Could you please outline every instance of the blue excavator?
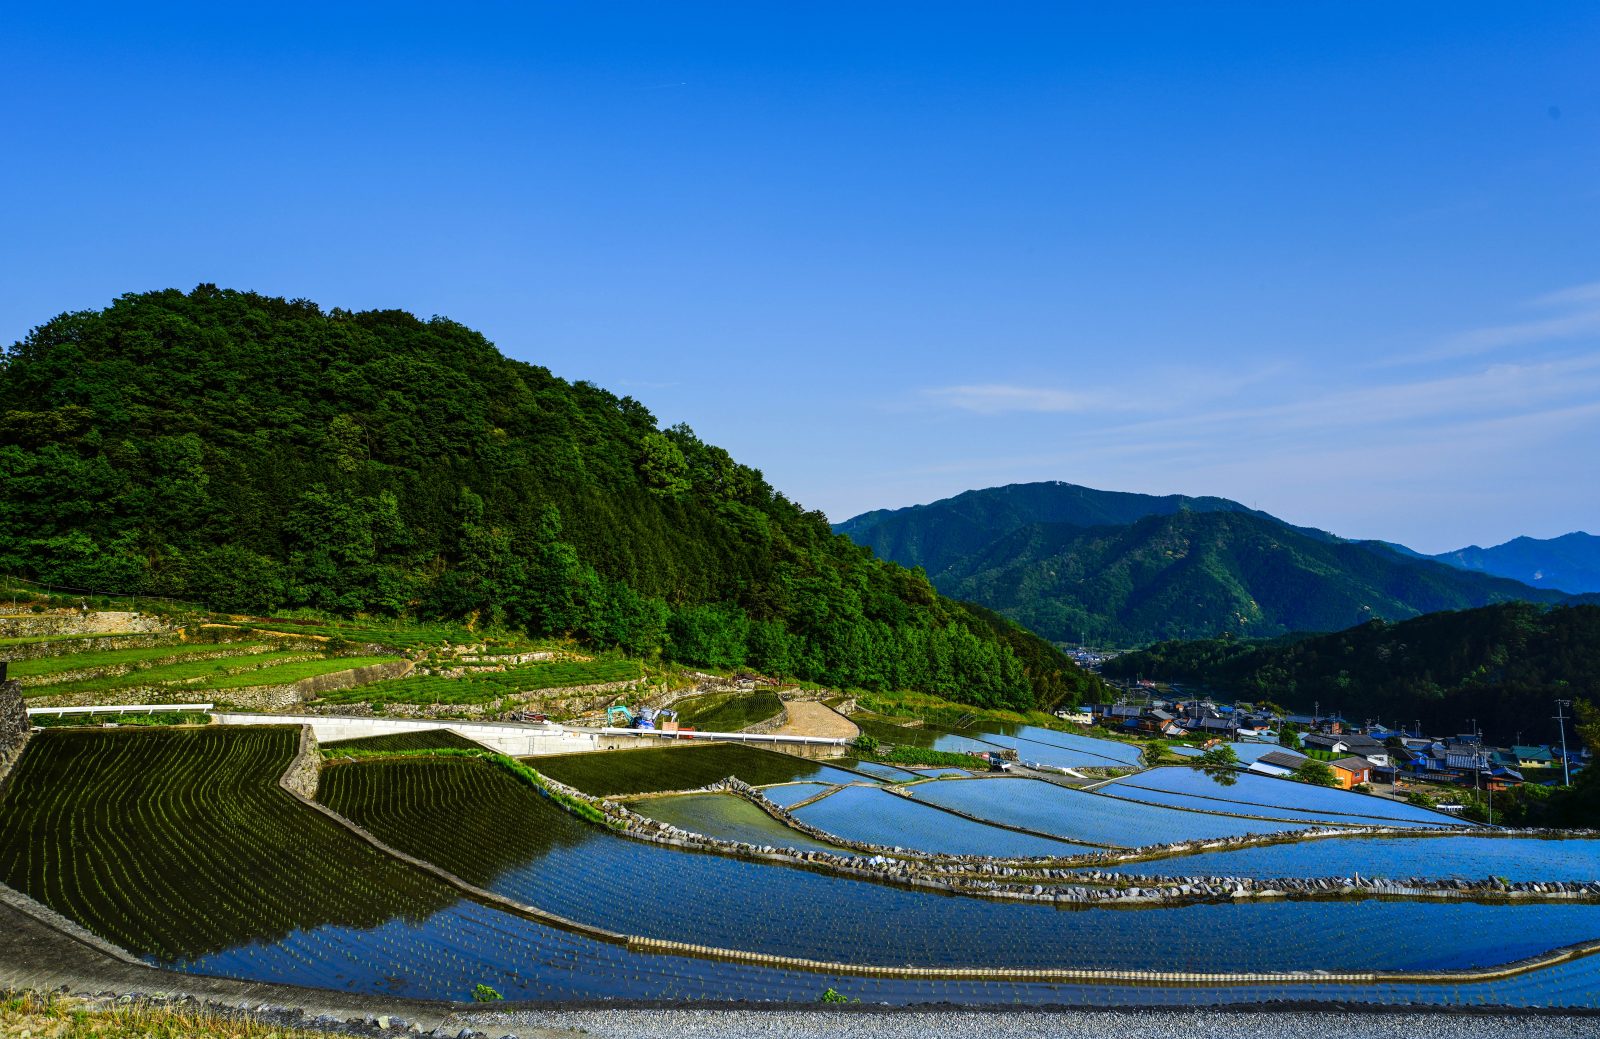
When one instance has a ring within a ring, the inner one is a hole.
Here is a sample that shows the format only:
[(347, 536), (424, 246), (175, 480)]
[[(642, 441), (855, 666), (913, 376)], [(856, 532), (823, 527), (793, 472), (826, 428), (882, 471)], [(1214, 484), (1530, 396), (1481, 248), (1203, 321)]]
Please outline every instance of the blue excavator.
[(659, 719), (663, 724), (662, 729), (676, 729), (676, 724), (667, 725), (668, 720), (675, 724), (678, 713), (669, 709), (658, 710), (647, 706), (640, 707), (636, 713), (624, 705), (614, 705), (606, 709), (606, 718), (608, 727), (637, 729), (655, 731)]

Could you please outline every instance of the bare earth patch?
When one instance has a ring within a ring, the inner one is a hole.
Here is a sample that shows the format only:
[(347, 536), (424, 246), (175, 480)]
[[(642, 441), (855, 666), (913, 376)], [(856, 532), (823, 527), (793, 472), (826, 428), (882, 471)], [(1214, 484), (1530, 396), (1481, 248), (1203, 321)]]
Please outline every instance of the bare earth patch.
[(860, 730), (855, 724), (822, 703), (813, 701), (790, 701), (785, 704), (789, 721), (781, 728), (774, 730), (775, 734), (852, 739), (859, 735)]

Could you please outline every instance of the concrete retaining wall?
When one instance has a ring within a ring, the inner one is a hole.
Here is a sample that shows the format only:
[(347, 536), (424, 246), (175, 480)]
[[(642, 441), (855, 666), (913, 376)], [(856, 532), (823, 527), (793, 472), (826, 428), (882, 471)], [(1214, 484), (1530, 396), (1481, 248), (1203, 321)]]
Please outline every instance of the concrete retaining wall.
[(221, 724), (270, 725), (305, 725), (320, 744), (365, 737), (447, 729), (497, 752), (516, 757), (598, 750), (599, 741), (594, 735), (566, 730), (559, 726), (548, 727), (511, 723), (487, 723), (468, 721), (433, 721), (397, 718), (259, 714), (222, 712), (212, 715)]

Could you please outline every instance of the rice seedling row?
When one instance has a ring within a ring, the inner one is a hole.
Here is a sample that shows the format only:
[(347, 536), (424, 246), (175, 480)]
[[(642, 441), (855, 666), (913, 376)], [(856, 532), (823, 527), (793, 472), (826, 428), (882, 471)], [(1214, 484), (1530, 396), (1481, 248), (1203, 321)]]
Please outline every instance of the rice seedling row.
[(526, 759), (536, 770), (593, 795), (606, 796), (699, 788), (732, 775), (755, 786), (811, 779), (833, 783), (866, 782), (868, 777), (824, 764), (771, 751), (729, 743), (712, 743), (661, 748), (547, 756)]
[(703, 731), (724, 732), (737, 732), (747, 727), (776, 717), (783, 709), (783, 705), (775, 693), (767, 690), (747, 693), (718, 693), (699, 696), (680, 701), (673, 705), (679, 716), (680, 723), (693, 726)]
[(320, 744), (324, 754), (336, 755), (341, 752), (356, 751), (377, 752), (440, 749), (467, 749), (482, 750), (482, 745), (447, 728), (438, 728), (332, 741)]
[(298, 729), (229, 727), (206, 729), (47, 731), (35, 735), (11, 778), (0, 812), (0, 879), (133, 952), (163, 961), (187, 959), (246, 941), (271, 940), (289, 931), (334, 922), (369, 926), (396, 915), (435, 911), (455, 900), (454, 891), (379, 854), (277, 787), (276, 781), (298, 747)]

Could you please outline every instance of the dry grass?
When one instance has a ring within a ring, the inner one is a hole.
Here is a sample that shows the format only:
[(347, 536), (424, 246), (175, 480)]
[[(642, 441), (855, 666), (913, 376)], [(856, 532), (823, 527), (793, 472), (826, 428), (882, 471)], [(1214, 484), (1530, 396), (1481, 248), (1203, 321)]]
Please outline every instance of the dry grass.
[(124, 1005), (102, 1006), (79, 999), (53, 994), (9, 994), (0, 1004), (0, 1035), (14, 1039), (211, 1039), (324, 1039), (329, 1033), (287, 1028), (256, 1021), (247, 1016), (216, 1016), (194, 1008), (139, 1001)]

